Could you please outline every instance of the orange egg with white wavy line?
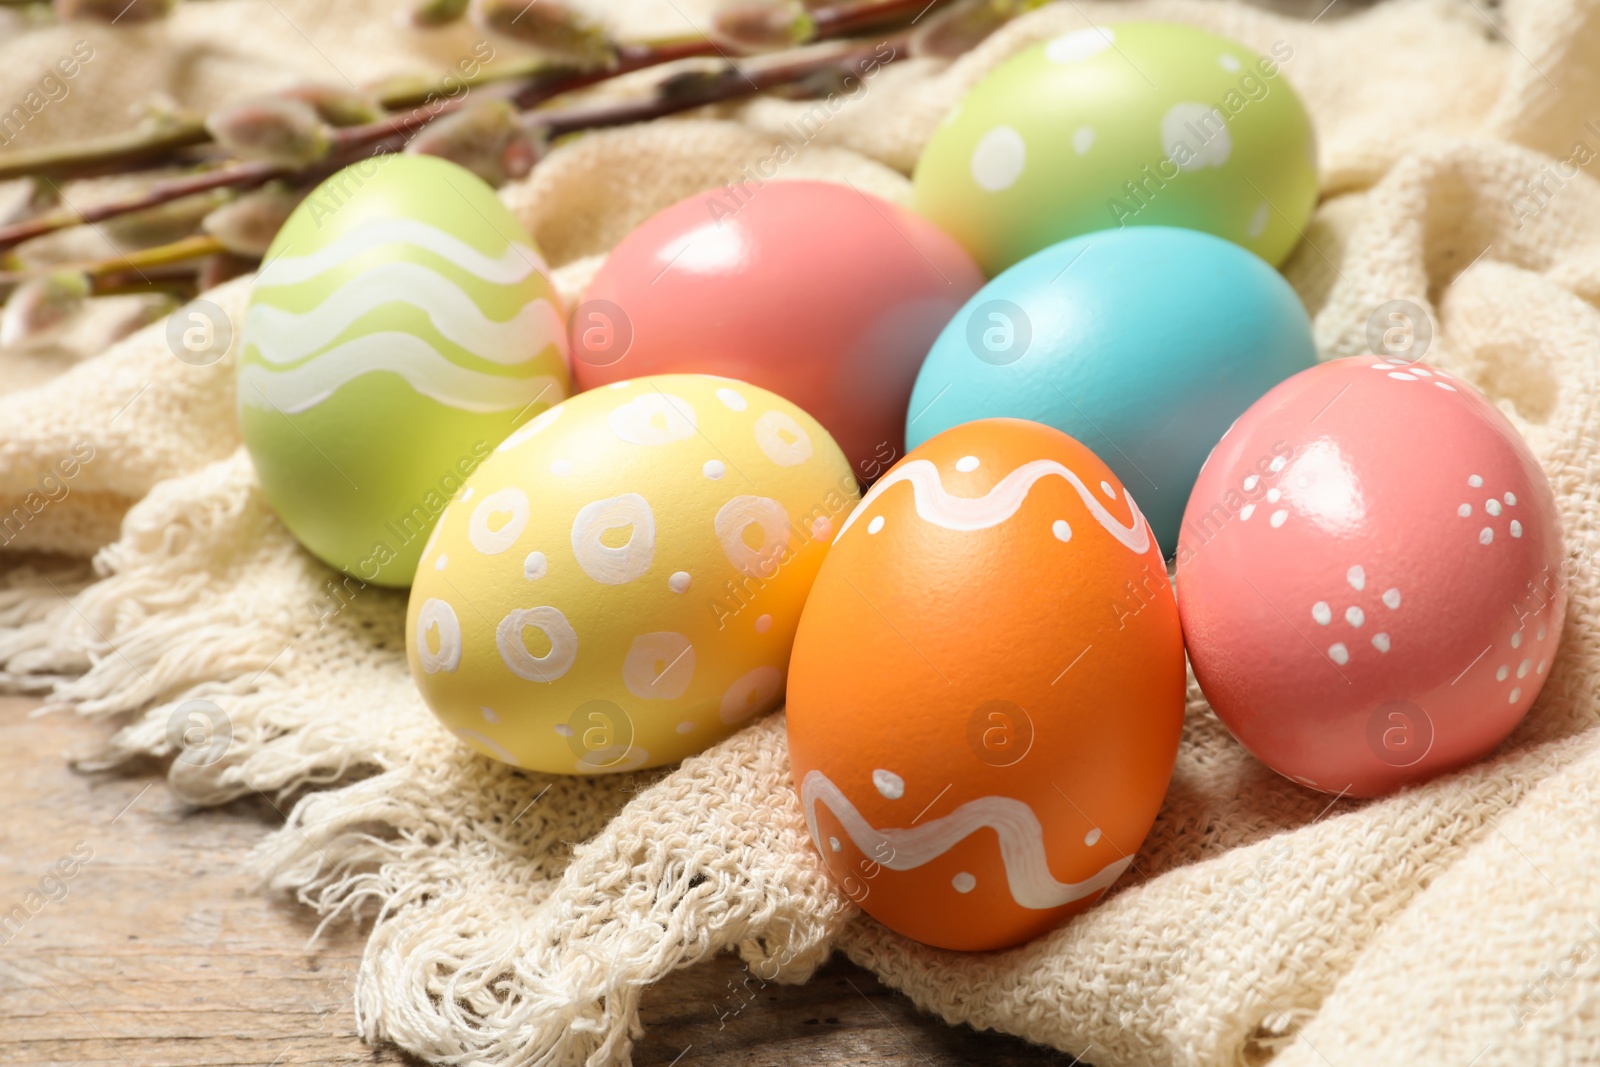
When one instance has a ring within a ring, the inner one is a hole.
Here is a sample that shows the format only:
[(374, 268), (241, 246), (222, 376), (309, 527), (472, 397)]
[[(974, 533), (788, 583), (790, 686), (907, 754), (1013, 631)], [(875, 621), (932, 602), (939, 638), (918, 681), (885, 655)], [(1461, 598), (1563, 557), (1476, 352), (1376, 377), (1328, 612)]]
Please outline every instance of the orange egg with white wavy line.
[(1179, 617), (1160, 550), (1136, 504), (1106, 464), (1079, 442), (1052, 428), (1018, 419), (988, 419), (957, 426), (916, 448), (879, 481), (842, 526), (813, 586), (800, 621), (789, 669), (787, 727), (792, 767), (812, 836), (827, 866), (847, 894), (878, 920), (908, 937), (942, 948), (985, 950), (1020, 944), (1097, 901), (1128, 867), (1157, 814), (1174, 765), (1184, 712), (1185, 668)]

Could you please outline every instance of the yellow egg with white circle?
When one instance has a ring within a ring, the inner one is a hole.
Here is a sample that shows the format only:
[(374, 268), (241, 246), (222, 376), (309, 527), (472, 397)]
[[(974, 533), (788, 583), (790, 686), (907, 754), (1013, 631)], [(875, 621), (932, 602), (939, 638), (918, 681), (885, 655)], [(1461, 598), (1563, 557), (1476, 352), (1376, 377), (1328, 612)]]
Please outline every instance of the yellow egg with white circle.
[(705, 375), (666, 375), (618, 383), (571, 398), (518, 428), (474, 472), (442, 515), (419, 563), (409, 602), (406, 643), (412, 672), (426, 702), (453, 733), (486, 755), (520, 767), (552, 773), (616, 772), (667, 764), (699, 751), (782, 702), (790, 650), (802, 607), (832, 538), (859, 499), (855, 477), (833, 438), (801, 408), (765, 390), (738, 381)]

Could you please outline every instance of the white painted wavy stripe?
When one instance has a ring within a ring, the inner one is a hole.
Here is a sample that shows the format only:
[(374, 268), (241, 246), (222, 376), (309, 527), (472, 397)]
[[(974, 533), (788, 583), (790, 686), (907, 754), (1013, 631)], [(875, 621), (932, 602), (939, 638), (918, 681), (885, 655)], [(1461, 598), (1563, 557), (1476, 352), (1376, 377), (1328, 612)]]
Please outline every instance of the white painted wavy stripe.
[(540, 298), (526, 304), (513, 319), (500, 323), (488, 318), (469, 295), (449, 278), (430, 268), (415, 263), (393, 262), (370, 268), (327, 295), (317, 307), (302, 314), (259, 303), (252, 304), (245, 321), (245, 335), (266, 361), (276, 364), (292, 363), (328, 345), (361, 316), (388, 304), (403, 303), (422, 310), (441, 335), (480, 358), (504, 365), (522, 364), (536, 357), (549, 342), (565, 353), (565, 319), (550, 301)]
[(543, 260), (533, 248), (513, 242), (497, 257), (490, 257), (445, 231), (418, 220), (394, 218), (369, 222), (343, 235), (332, 243), (307, 256), (281, 255), (269, 261), (256, 277), (256, 288), (286, 286), (303, 282), (375, 248), (393, 244), (411, 245), (435, 253), (484, 281), (496, 284), (512, 284), (522, 281), (534, 272), (548, 273)]
[(516, 378), (491, 375), (459, 366), (421, 339), (403, 332), (379, 332), (352, 339), (292, 369), (276, 371), (255, 362), (241, 366), (239, 384), (241, 402), (252, 407), (275, 408), (289, 415), (305, 411), (329, 398), (339, 387), (366, 374), (385, 371), (400, 375), (419, 393), (444, 405), (472, 412), (515, 411), (541, 398), (552, 405), (565, 397), (560, 381), (548, 376)]
[(956, 497), (945, 490), (937, 467), (929, 460), (913, 460), (892, 471), (869, 490), (835, 536), (836, 543), (865, 511), (891, 486), (905, 481), (911, 484), (916, 512), (923, 520), (948, 530), (973, 531), (994, 527), (1012, 518), (1037, 482), (1046, 476), (1060, 476), (1071, 484), (1095, 519), (1124, 546), (1142, 555), (1151, 545), (1148, 525), (1131, 497), (1124, 494), (1130, 508), (1133, 523), (1126, 527), (1106, 509), (1075, 473), (1058, 462), (1041, 459), (1025, 463), (1011, 471), (983, 497)]
[(879, 830), (866, 821), (839, 788), (818, 769), (806, 774), (801, 790), (802, 804), (813, 839), (821, 842), (816, 817), (816, 804), (823, 803), (831, 810), (857, 848), (870, 859), (896, 872), (917, 868), (937, 858), (977, 830), (989, 827), (997, 834), (1009, 889), (1018, 906), (1036, 910), (1051, 909), (1077, 901), (1112, 885), (1132, 862), (1132, 855), (1115, 860), (1081, 883), (1058, 883), (1049, 870), (1041, 825), (1029, 806), (1016, 798), (988, 796), (969, 801), (948, 815), (912, 828)]

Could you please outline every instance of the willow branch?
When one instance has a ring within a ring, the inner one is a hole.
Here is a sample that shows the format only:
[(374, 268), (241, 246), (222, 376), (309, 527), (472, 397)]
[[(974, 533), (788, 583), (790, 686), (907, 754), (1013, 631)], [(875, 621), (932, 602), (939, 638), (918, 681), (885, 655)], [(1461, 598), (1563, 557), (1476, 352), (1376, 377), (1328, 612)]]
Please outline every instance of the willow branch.
[[(714, 54), (716, 45), (702, 38), (675, 38), (617, 45), (609, 62), (585, 64), (568, 59), (535, 58), (486, 68), (473, 75), (453, 76), (449, 83), (429, 82), (396, 85), (377, 93), (377, 102), (386, 110), (400, 113), (370, 124), (336, 130), (336, 141), (366, 138), (368, 144), (400, 129), (409, 132), (464, 105), (474, 89), (523, 82), (507, 91), (510, 99), (524, 109), (555, 96), (638, 70), (683, 59)], [(111, 168), (129, 168), (169, 157), (181, 150), (213, 142), (202, 116), (178, 115), (147, 126), (79, 143), (0, 153), (0, 181), (43, 175), (55, 178), (85, 175)]]
[[(630, 124), (746, 96), (800, 80), (827, 69), (858, 65), (875, 55), (882, 64), (904, 55), (904, 38), (892, 38), (896, 45), (887, 57), (880, 54), (884, 44), (841, 49), (837, 44), (808, 48), (758, 59), (734, 61), (712, 72), (665, 79), (652, 96), (636, 100), (533, 111), (523, 120), (528, 129), (553, 137), (582, 130)], [(335, 130), (331, 154), (312, 170), (296, 172), (272, 163), (235, 163), (204, 173), (158, 182), (141, 192), (80, 210), (62, 209), (0, 228), (0, 251), (31, 239), (72, 226), (95, 223), (159, 206), (184, 197), (221, 188), (251, 189), (279, 177), (313, 181), (360, 159), (401, 150), (411, 135), (443, 112), (422, 108), (375, 123)]]
[[(524, 117), (524, 126), (552, 138), (584, 130), (634, 124), (754, 94), (805, 79), (820, 72), (845, 67), (856, 69), (874, 57), (880, 66), (905, 56), (904, 37), (896, 37), (872, 45), (841, 48), (836, 45), (810, 47), (757, 59), (732, 61), (713, 71), (690, 73), (662, 84), (655, 95), (648, 98), (534, 112)], [(891, 48), (887, 55), (880, 54), (886, 44)]]
[(949, 0), (847, 0), (836, 4), (809, 8), (806, 13), (815, 27), (813, 38), (818, 40), (850, 35), (863, 30), (908, 22), (913, 24), (930, 11), (946, 4)]

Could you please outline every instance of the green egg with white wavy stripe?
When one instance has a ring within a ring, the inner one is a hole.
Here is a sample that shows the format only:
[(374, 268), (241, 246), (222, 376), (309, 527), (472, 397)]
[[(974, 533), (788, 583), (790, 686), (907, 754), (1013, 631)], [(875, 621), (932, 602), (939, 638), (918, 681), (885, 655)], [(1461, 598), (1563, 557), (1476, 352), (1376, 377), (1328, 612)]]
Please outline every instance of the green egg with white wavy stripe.
[(243, 330), (237, 385), (242, 434), (264, 492), (289, 530), (317, 557), (364, 582), (407, 587), (436, 519), (469, 473), (516, 427), (566, 397), (570, 388), (564, 314), (542, 258), (526, 232), (485, 183), (457, 165), (429, 156), (393, 155), (361, 161), (332, 176), (297, 207), (274, 241), (255, 280)]

